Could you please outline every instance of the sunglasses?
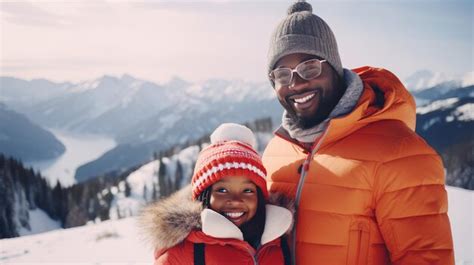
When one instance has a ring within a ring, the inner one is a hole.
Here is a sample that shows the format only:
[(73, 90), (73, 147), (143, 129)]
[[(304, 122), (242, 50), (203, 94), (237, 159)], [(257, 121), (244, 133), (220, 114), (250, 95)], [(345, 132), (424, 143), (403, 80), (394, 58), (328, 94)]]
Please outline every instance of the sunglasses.
[(308, 81), (317, 78), (321, 74), (322, 70), (322, 63), (326, 62), (326, 60), (310, 59), (311, 60), (304, 61), (297, 65), (294, 69), (290, 68), (278, 68), (271, 71), (269, 75), (270, 79), (274, 82), (275, 86), (276, 87), (289, 86), (293, 79), (293, 73), (295, 72), (303, 79)]

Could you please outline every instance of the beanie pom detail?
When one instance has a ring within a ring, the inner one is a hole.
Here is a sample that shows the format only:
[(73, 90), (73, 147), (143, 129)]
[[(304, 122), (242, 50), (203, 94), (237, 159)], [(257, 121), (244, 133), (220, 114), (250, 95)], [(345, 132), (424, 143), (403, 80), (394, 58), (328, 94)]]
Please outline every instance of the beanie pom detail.
[(304, 1), (299, 1), (295, 3), (288, 8), (287, 14), (290, 15), (297, 12), (301, 12), (305, 11), (312, 12), (312, 8), (311, 4), (308, 3)]
[(215, 144), (219, 142), (228, 141), (239, 141), (247, 144), (251, 146), (256, 150), (256, 141), (255, 137), (253, 133), (250, 129), (245, 126), (239, 124), (231, 123), (223, 123), (210, 135), (211, 144)]

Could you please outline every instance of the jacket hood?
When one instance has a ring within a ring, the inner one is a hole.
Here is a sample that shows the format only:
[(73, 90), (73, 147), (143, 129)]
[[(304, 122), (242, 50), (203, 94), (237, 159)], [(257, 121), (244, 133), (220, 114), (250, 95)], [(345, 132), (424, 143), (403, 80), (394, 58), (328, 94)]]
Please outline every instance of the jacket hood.
[[(357, 103), (350, 112), (330, 119), (326, 129), (327, 134), (323, 143), (323, 146), (342, 138), (363, 127), (372, 123), (384, 120), (396, 120), (402, 122), (409, 128), (414, 131), (416, 124), (416, 105), (412, 96), (397, 77), (389, 71), (384, 69), (365, 66), (351, 70), (362, 79), (363, 90)], [(289, 133), (281, 126), (275, 132), (275, 134), (287, 140), (304, 148), (307, 148), (291, 137)]]
[(364, 89), (357, 104), (351, 112), (345, 115), (333, 119), (329, 122), (328, 131), (324, 145), (338, 140), (365, 126), (379, 121), (388, 120), (396, 120), (402, 122), (409, 128), (414, 131), (416, 123), (416, 107), (414, 99), (398, 78), (394, 74), (387, 70), (380, 68), (375, 68), (366, 66), (352, 70), (359, 75), (363, 82)]
[[(145, 236), (156, 250), (168, 249), (184, 241), (189, 234), (194, 230), (202, 230), (207, 234), (214, 237), (231, 237), (239, 239), (240, 230), (236, 227), (234, 228), (225, 222), (231, 223), (226, 218), (215, 212), (209, 209), (204, 210), (200, 201), (193, 201), (191, 198), (191, 185), (188, 186), (177, 192), (167, 198), (154, 203), (144, 208), (139, 220), (140, 225)], [(269, 200), (269, 204), (280, 206), (289, 210), (290, 220), (295, 214), (294, 201), (281, 194), (270, 194)], [(214, 223), (217, 219), (217, 225), (222, 224), (226, 225), (228, 229), (222, 229), (218, 232), (213, 225), (203, 225), (207, 229), (203, 229), (202, 219), (211, 219)], [(262, 235), (262, 242), (265, 243), (275, 236), (275, 232), (270, 232), (264, 231), (264, 235)], [(267, 214), (282, 214), (282, 212), (273, 207), (267, 205)], [(288, 227), (286, 232), (291, 231), (292, 222), (284, 225)], [(219, 236), (218, 233), (226, 233), (225, 236)], [(266, 228), (270, 225), (266, 222)]]
[(399, 120), (412, 130), (415, 130), (416, 120), (416, 105), (414, 99), (410, 93), (396, 76), (388, 70), (381, 68), (375, 68), (366, 66), (359, 68), (353, 69), (361, 78), (363, 82), (365, 90), (356, 108), (364, 110), (365, 114), (361, 115), (361, 122), (368, 123), (379, 120)]

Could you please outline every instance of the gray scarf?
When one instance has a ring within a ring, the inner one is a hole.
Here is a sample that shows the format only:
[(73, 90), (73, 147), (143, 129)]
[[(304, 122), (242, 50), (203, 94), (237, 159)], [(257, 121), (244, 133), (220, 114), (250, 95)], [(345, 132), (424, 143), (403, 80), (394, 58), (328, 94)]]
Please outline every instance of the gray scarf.
[(338, 117), (351, 112), (356, 105), (363, 91), (363, 84), (361, 79), (356, 73), (344, 68), (344, 78), (347, 88), (345, 92), (335, 107), (329, 115), (327, 119), (309, 129), (305, 129), (299, 128), (294, 120), (293, 120), (285, 109), (282, 118), (282, 126), (294, 140), (304, 143), (312, 143), (319, 137), (326, 128), (329, 122), (333, 118)]

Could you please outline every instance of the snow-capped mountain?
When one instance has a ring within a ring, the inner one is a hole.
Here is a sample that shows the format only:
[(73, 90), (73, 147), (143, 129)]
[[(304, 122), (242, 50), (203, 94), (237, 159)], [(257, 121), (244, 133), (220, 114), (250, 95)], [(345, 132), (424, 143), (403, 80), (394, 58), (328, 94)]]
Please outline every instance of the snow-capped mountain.
[[(77, 132), (105, 134), (116, 137), (122, 135), (126, 135), (129, 130), (135, 132), (137, 128), (136, 124), (150, 122), (155, 125), (155, 129), (175, 123), (176, 119), (170, 117), (157, 119), (152, 117), (161, 116), (171, 111), (179, 117), (188, 116), (195, 113), (204, 113), (208, 110), (229, 109), (227, 103), (246, 102), (268, 100), (274, 99), (274, 93), (267, 82), (263, 83), (254, 83), (239, 81), (220, 80), (216, 79), (194, 84), (176, 77), (164, 84), (158, 84), (135, 78), (129, 75), (117, 77), (107, 75), (97, 79), (86, 81), (74, 85), (68, 84), (67, 90), (63, 84), (56, 84), (62, 88), (51, 89), (58, 92), (45, 95), (30, 106), (18, 108), (33, 120), (45, 127), (49, 127)], [(13, 81), (5, 77), (5, 81), (3, 94), (9, 96), (5, 100), (18, 97), (10, 91), (16, 90), (23, 91), (27, 95), (38, 83), (22, 81), (29, 85), (28, 89), (12, 85)], [(124, 142), (146, 141), (151, 140), (142, 134), (142, 137), (136, 137), (131, 141), (127, 140)], [(14, 80), (21, 83), (22, 80)]]
[(156, 112), (173, 104), (178, 93), (171, 87), (163, 87), (147, 81), (136, 79), (128, 75), (120, 77), (104, 76), (96, 80), (83, 82), (72, 87), (65, 93), (36, 105), (25, 111), (32, 119), (47, 127), (65, 129), (70, 131), (114, 135), (128, 128), (138, 121), (148, 118)]
[[(57, 84), (56, 92), (32, 105), (19, 105), (22, 111), (34, 121), (43, 126), (76, 132), (105, 134), (113, 137), (118, 145), (98, 159), (82, 166), (77, 171), (76, 177), (81, 180), (111, 171), (120, 171), (150, 158), (154, 152), (193, 140), (210, 131), (222, 122), (236, 122), (241, 123), (264, 117), (271, 117), (276, 125), (280, 120), (282, 109), (275, 97), (275, 93), (268, 82), (247, 82), (236, 80), (226, 80), (214, 79), (196, 83), (191, 83), (176, 77), (166, 83), (159, 84), (135, 78), (129, 75), (124, 75), (120, 77), (108, 76), (75, 84)], [(473, 87), (469, 86), (458, 89), (460, 83), (465, 84), (469, 77), (463, 81), (453, 81), (441, 74), (436, 74), (426, 71), (419, 71), (405, 81), (406, 85), (412, 89), (419, 106), (442, 98), (474, 96)], [(12, 89), (2, 89), (8, 92), (4, 98), (14, 98)], [(32, 87), (18, 90), (32, 91)], [(3, 82), (8, 86), (9, 82)]]
[(196, 139), (210, 131), (222, 122), (237, 122), (242, 123), (265, 117), (271, 117), (275, 120), (280, 119), (282, 109), (276, 100), (274, 92), (268, 82), (250, 82), (213, 79), (194, 84), (176, 77), (164, 84), (158, 84), (138, 79), (128, 75), (124, 75), (120, 77), (104, 76), (95, 80), (87, 81), (71, 86), (68, 91), (23, 110), (30, 118), (43, 126), (76, 132), (105, 134), (114, 137), (118, 146), (97, 160), (83, 166), (77, 170), (76, 177), (79, 181), (106, 172), (124, 169), (149, 159), (154, 152), (166, 149), (176, 144), (180, 144)]
[[(415, 98), (417, 106), (422, 106), (434, 100), (453, 97), (458, 97), (473, 96), (472, 87), (474, 84), (474, 72), (468, 72), (463, 77), (459, 78), (448, 77), (448, 76), (442, 73), (436, 73), (426, 70), (422, 70), (415, 73), (404, 80), (404, 84)], [(465, 88), (464, 90), (459, 88)]]
[(469, 97), (467, 98), (451, 98), (434, 101), (417, 109), (417, 132), (421, 134), (436, 150), (442, 150), (448, 146), (452, 145), (457, 142), (464, 142), (474, 138), (474, 98)]
[(0, 101), (7, 105), (14, 110), (19, 112), (23, 112), (27, 109), (41, 102), (58, 96), (66, 92), (73, 84), (67, 82), (63, 83), (57, 83), (42, 79), (25, 80), (12, 77), (0, 77)]
[(458, 87), (462, 85), (462, 80), (456, 80), (442, 73), (429, 71), (430, 70), (421, 70), (414, 73), (408, 77), (403, 81), (404, 85), (412, 92), (418, 92), (435, 86), (443, 83), (450, 82), (454, 82), (457, 84), (453, 87)]
[(414, 92), (411, 92), (417, 101), (419, 107), (420, 106), (432, 101), (440, 99), (443, 99), (455, 97), (468, 97), (474, 95), (474, 86), (470, 86), (464, 87), (460, 86), (460, 82), (456, 81), (447, 81), (426, 89)]

